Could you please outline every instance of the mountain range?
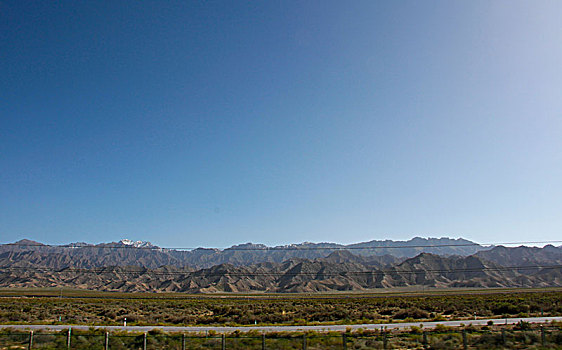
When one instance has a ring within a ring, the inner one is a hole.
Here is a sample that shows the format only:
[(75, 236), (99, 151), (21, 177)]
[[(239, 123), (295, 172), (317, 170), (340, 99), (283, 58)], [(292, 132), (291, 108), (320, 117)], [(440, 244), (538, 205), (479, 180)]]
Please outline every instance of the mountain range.
[(161, 248), (147, 242), (125, 239), (118, 242), (105, 243), (94, 245), (81, 242), (58, 246), (45, 245), (31, 240), (23, 240), (10, 244), (0, 245), (0, 261), (7, 259), (14, 262), (24, 261), (28, 263), (46, 267), (59, 268), (71, 267), (84, 268), (111, 266), (127, 266), (131, 265), (154, 268), (166, 265), (179, 267), (206, 268), (221, 264), (232, 264), (236, 266), (250, 265), (262, 262), (282, 262), (292, 258), (315, 259), (325, 257), (334, 251), (348, 250), (359, 256), (387, 256), (387, 260), (395, 262), (424, 253), (430, 253), (445, 256), (456, 255), (467, 256), (488, 248), (464, 239), (438, 238), (421, 238), (417, 237), (407, 241), (378, 240), (347, 245), (332, 243), (303, 243), (270, 247), (262, 244), (247, 243), (233, 246), (225, 249), (203, 248), (188, 250)]
[(160, 248), (146, 242), (122, 241), (95, 245), (75, 243), (64, 246), (50, 246), (26, 240), (0, 246), (0, 287), (65, 287), (113, 291), (186, 292), (195, 293), (218, 292), (316, 292), (366, 290), (380, 288), (419, 286), (434, 287), (539, 287), (562, 286), (562, 248), (549, 245), (542, 248), (532, 247), (484, 247), (464, 239), (434, 238), (415, 238), (409, 241), (374, 241), (349, 245), (330, 243), (309, 243), (272, 247), (248, 243), (221, 250), (200, 248), (188, 251)]

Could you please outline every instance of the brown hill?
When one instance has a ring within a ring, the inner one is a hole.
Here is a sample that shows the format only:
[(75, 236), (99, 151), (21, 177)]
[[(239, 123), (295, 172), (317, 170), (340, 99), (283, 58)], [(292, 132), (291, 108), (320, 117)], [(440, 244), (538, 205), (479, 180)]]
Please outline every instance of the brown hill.
[(543, 248), (522, 246), (516, 247), (511, 247), (497, 246), (490, 250), (477, 252), (475, 255), (483, 259), (497, 263), (506, 266), (527, 266), (560, 265), (562, 264), (562, 247), (556, 247), (551, 245), (547, 245)]
[(525, 274), (482, 259), (477, 256), (461, 257), (445, 257), (424, 253), (399, 263), (377, 267), (364, 263), (363, 258), (346, 252), (337, 252), (328, 257), (314, 260), (302, 259), (292, 259), (279, 263), (266, 262), (247, 266), (237, 266), (230, 264), (223, 264), (204, 269), (194, 270), (187, 268), (167, 266), (152, 269), (135, 266), (120, 266), (84, 269), (68, 268), (57, 270), (34, 265), (4, 267), (0, 269), (0, 287), (65, 287), (112, 291), (188, 292), (192, 293), (225, 292), (319, 292), (349, 290), (361, 290), (421, 285), (435, 287), (527, 287), (562, 286), (560, 268), (551, 267)]

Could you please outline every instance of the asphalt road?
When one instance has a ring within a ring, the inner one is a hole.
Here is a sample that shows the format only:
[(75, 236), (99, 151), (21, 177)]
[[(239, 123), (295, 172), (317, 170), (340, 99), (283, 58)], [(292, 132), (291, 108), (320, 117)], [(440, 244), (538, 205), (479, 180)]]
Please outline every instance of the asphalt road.
[(225, 333), (232, 332), (237, 330), (243, 332), (254, 330), (261, 332), (283, 332), (306, 331), (344, 331), (347, 329), (355, 330), (360, 328), (365, 329), (400, 329), (423, 325), (424, 328), (430, 329), (440, 324), (453, 327), (463, 325), (486, 325), (490, 320), (496, 324), (514, 324), (523, 321), (533, 323), (547, 323), (554, 320), (558, 321), (562, 321), (562, 317), (532, 317), (530, 318), (484, 319), (449, 321), (427, 322), (393, 323), (387, 324), (365, 324), (343, 325), (296, 326), (253, 326), (237, 327), (189, 326), (185, 327), (169, 326), (98, 326), (74, 325), (0, 325), (0, 329), (33, 330), (65, 330), (69, 328), (80, 330), (87, 330), (93, 328), (111, 331), (146, 332), (154, 329), (158, 329), (167, 332), (199, 332), (214, 331), (220, 333)]

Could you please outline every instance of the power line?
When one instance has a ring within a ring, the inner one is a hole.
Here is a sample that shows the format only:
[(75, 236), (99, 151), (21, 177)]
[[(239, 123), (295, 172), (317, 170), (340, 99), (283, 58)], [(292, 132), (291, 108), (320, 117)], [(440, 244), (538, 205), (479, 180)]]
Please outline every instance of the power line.
[(139, 267), (139, 270), (125, 269), (121, 269), (113, 267), (86, 269), (78, 268), (70, 268), (60, 269), (36, 267), (10, 267), (0, 268), (0, 273), (19, 272), (42, 272), (62, 274), (66, 273), (119, 274), (132, 275), (163, 276), (179, 276), (200, 278), (221, 276), (242, 277), (264, 277), (305, 276), (351, 276), (355, 275), (360, 276), (402, 274), (423, 274), (432, 273), (436, 274), (467, 273), (483, 272), (487, 271), (496, 272), (530, 270), (552, 270), (562, 268), (562, 265), (534, 265), (530, 266), (504, 266), (450, 269), (433, 269), (401, 270), (397, 268), (381, 270), (346, 271), (332, 272), (327, 271), (305, 272), (251, 272), (247, 271), (231, 272), (226, 271), (205, 273), (204, 270), (192, 271), (159, 271)]
[[(354, 245), (348, 246), (308, 246), (304, 247), (300, 246), (283, 246), (269, 247), (265, 246), (255, 247), (238, 247), (234, 246), (229, 248), (182, 247), (166, 247), (150, 246), (138, 247), (131, 245), (119, 245), (119, 243), (94, 245), (85, 245), (65, 244), (61, 245), (34, 243), (11, 243), (1, 244), (0, 247), (28, 247), (51, 248), (78, 249), (132, 249), (145, 250), (168, 251), (192, 251), (196, 250), (231, 251), (265, 251), (269, 252), (282, 251), (300, 251), (323, 250), (365, 250), (388, 249), (406, 249), (429, 248), (452, 247), (475, 247), (490, 248), (496, 246), (538, 244), (547, 244), (562, 243), (562, 240), (552, 240), (550, 241), (526, 241), (514, 242), (462, 243), (454, 244), (402, 245), (380, 246), (358, 246)], [(323, 243), (311, 243), (319, 245)]]

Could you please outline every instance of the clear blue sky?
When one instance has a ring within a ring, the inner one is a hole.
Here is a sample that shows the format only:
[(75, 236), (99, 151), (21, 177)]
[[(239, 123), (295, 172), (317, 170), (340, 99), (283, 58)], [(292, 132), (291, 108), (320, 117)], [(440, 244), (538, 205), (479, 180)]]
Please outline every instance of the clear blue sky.
[(561, 239), (562, 219), (562, 1), (217, 1), (1, 1), (0, 6), (0, 242), (27, 238), (49, 243), (114, 241), (123, 238), (148, 240), (163, 246), (227, 246), (248, 241), (275, 244), (309, 241), (355, 242), (376, 239), (408, 239), (415, 236), (462, 237), (482, 242)]

